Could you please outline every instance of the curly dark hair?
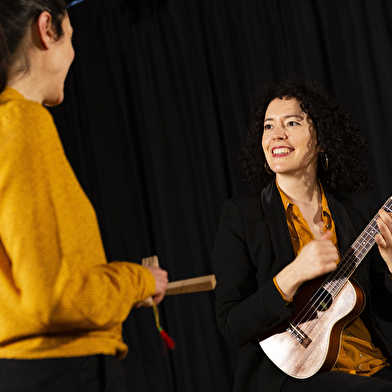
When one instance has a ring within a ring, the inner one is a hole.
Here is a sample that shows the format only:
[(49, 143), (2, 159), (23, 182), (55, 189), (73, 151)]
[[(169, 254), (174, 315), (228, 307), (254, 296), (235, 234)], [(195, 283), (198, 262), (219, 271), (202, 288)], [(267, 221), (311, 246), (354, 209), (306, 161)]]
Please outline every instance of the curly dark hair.
[(243, 180), (258, 190), (268, 184), (275, 175), (267, 172), (264, 166), (266, 159), (262, 147), (262, 141), (265, 113), (270, 102), (276, 98), (290, 97), (298, 100), (302, 109), (311, 119), (315, 128), (320, 151), (326, 153), (328, 160), (328, 169), (324, 171), (321, 161), (322, 152), (320, 155), (317, 172), (319, 179), (331, 190), (337, 190), (358, 193), (371, 187), (368, 174), (367, 157), (369, 150), (368, 146), (358, 126), (352, 122), (349, 113), (324, 91), (318, 83), (300, 79), (290, 79), (274, 84), (265, 84), (260, 87), (253, 105), (247, 137), (240, 151), (239, 161), (243, 174)]

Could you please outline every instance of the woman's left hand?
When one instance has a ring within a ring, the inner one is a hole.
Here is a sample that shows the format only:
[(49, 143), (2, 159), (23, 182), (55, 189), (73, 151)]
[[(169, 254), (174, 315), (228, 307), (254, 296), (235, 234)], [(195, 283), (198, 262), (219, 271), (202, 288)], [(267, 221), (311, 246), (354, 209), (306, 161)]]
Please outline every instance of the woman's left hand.
[(388, 267), (390, 272), (392, 273), (392, 213), (388, 213), (384, 210), (380, 210), (379, 213), (380, 217), (377, 220), (377, 224), (381, 233), (376, 235), (375, 238), (377, 244), (381, 255), (386, 263)]

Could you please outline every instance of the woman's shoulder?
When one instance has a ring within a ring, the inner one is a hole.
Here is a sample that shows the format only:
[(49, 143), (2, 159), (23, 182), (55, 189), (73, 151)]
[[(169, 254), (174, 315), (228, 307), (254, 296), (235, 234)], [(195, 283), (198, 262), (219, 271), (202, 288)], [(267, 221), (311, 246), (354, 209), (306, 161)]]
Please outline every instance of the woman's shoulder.
[(253, 193), (231, 198), (227, 200), (223, 203), (222, 210), (222, 217), (230, 218), (235, 218), (237, 215), (237, 218), (246, 221), (251, 221), (260, 219), (262, 215), (264, 215), (262, 208), (260, 196), (260, 192)]
[(47, 121), (52, 118), (51, 114), (44, 106), (39, 103), (24, 99), (20, 94), (8, 94), (4, 93), (0, 95), (0, 104), (1, 120), (6, 121), (10, 123), (15, 123), (20, 122), (31, 123), (30, 118), (34, 119), (36, 121)]
[(339, 203), (344, 206), (351, 219), (361, 220), (361, 222), (367, 222), (375, 215), (377, 211), (377, 207), (374, 201), (371, 191), (368, 190), (360, 193), (352, 193), (345, 191), (339, 191), (329, 192), (329, 196), (335, 199)]
[(53, 119), (49, 111), (42, 105), (38, 103), (24, 99), (20, 94), (3, 94), (0, 95), (0, 135), (2, 143), (15, 141), (16, 142), (39, 141), (40, 135), (44, 135), (48, 129), (55, 128)]
[(237, 205), (241, 207), (244, 207), (252, 205), (259, 204), (261, 201), (260, 196), (260, 192), (253, 192), (253, 193), (237, 196), (229, 199), (224, 202), (224, 205)]

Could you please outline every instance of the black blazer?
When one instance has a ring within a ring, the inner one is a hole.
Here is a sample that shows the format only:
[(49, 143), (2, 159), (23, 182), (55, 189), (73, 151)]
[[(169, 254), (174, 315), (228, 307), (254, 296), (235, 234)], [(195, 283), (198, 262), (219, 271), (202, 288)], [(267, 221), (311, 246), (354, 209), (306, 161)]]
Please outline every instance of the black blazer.
[[(288, 229), (284, 210), (279, 193), (273, 180), (261, 193), (229, 200), (224, 203), (213, 252), (213, 267), (217, 281), (215, 292), (216, 296), (216, 312), (219, 328), (227, 340), (239, 349), (239, 354), (233, 392), (258, 392), (263, 391), (278, 392), (288, 376), (280, 371), (265, 355), (258, 343), (257, 338), (289, 317), (295, 309), (295, 299), (288, 307), (273, 283), (273, 277), (283, 268), (295, 258)], [(386, 265), (375, 246), (356, 271), (355, 279), (363, 288), (366, 298), (366, 307), (361, 317), (371, 334), (373, 343), (381, 349), (384, 355), (391, 359), (386, 340), (377, 323), (374, 314), (388, 321), (392, 321), (392, 282), (387, 273)], [(366, 194), (353, 196), (343, 193), (330, 193), (324, 188), (328, 202), (336, 227), (340, 254), (344, 254), (376, 212), (371, 210), (369, 201)]]

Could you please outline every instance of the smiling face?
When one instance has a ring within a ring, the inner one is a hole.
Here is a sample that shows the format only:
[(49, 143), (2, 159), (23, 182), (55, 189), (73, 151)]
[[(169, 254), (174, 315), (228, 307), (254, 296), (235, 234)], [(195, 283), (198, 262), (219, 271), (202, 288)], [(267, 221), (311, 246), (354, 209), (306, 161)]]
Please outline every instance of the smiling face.
[(312, 121), (302, 110), (298, 101), (294, 98), (284, 97), (283, 99), (277, 98), (271, 101), (266, 111), (264, 123), (264, 130), (262, 138), (262, 146), (268, 164), (278, 177), (281, 175), (303, 176), (316, 175), (317, 171), (317, 163), (319, 148), (317, 143), (316, 132), (312, 125)]

